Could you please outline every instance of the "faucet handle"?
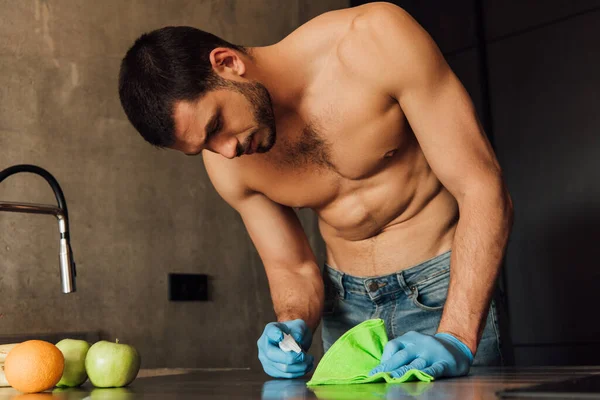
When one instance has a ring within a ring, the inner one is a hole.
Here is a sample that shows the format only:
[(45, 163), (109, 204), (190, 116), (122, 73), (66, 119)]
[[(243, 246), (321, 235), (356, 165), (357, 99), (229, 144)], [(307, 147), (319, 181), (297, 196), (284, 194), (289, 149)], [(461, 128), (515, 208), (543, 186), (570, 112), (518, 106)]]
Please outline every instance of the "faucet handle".
[(73, 259), (71, 249), (67, 239), (62, 237), (60, 240), (60, 251), (59, 255), (62, 292), (66, 294), (76, 291), (75, 282), (75, 263)]

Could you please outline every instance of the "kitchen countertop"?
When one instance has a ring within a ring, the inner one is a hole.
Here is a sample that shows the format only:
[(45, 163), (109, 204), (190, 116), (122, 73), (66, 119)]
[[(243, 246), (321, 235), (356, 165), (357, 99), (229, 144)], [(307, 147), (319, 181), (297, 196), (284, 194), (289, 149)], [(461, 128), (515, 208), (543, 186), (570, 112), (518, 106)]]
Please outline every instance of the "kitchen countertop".
[(442, 380), (429, 383), (416, 382), (400, 384), (371, 384), (336, 386), (322, 386), (309, 390), (305, 384), (307, 379), (287, 380), (273, 380), (261, 371), (243, 369), (142, 369), (135, 380), (128, 388), (110, 389), (94, 389), (88, 380), (81, 388), (65, 389), (58, 389), (34, 395), (23, 395), (11, 388), (0, 388), (0, 400), (48, 400), (52, 399), (75, 400), (91, 400), (182, 399), (259, 399), (270, 400), (281, 399), (285, 400), (300, 399), (415, 399), (494, 399), (498, 391), (509, 388), (523, 387), (544, 382), (557, 381), (587, 376), (593, 374), (600, 374), (600, 367), (547, 367), (525, 368), (473, 368), (470, 375), (466, 377)]

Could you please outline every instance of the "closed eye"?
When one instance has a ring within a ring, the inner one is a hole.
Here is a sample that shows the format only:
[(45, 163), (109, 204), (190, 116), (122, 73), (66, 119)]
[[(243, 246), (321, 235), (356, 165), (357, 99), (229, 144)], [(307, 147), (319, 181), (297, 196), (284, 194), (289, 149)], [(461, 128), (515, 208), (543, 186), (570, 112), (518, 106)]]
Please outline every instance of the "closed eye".
[(207, 129), (206, 140), (207, 141), (213, 137), (218, 133), (220, 132), (223, 126), (221, 111), (219, 108), (216, 113), (212, 119), (211, 120), (209, 129)]

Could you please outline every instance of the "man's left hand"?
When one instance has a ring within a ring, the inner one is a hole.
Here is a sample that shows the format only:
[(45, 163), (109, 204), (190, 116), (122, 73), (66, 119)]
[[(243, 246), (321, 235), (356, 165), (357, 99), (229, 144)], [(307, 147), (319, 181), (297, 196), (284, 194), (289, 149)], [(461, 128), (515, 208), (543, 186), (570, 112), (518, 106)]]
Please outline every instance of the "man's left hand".
[(454, 377), (467, 375), (473, 360), (472, 352), (467, 346), (451, 334), (445, 333), (439, 333), (433, 336), (411, 331), (390, 341), (385, 345), (380, 365), (371, 371), (370, 375), (380, 372), (388, 372), (394, 378), (402, 377), (409, 369), (418, 369), (436, 378), (445, 377)]

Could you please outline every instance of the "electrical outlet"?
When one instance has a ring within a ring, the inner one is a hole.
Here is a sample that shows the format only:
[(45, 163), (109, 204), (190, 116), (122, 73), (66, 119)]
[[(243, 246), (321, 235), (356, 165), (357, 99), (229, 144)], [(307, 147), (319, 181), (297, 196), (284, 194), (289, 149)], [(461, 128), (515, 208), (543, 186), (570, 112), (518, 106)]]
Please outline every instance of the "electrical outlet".
[(169, 273), (168, 277), (169, 283), (169, 301), (208, 301), (208, 276), (204, 274), (191, 274)]

